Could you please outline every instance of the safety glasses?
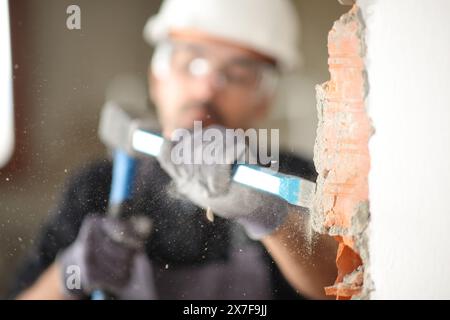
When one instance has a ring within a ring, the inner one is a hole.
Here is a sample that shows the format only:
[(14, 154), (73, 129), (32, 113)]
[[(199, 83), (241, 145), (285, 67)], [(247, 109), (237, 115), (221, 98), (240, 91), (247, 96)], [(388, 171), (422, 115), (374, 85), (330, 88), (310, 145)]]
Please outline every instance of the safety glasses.
[(160, 77), (175, 76), (183, 81), (194, 81), (204, 79), (211, 81), (216, 88), (230, 93), (242, 95), (244, 97), (258, 97), (271, 96), (275, 91), (278, 82), (279, 74), (276, 66), (267, 62), (247, 57), (234, 57), (225, 61), (220, 61), (214, 53), (205, 46), (178, 41), (166, 41), (158, 45), (155, 50), (152, 60), (152, 71), (155, 76)]

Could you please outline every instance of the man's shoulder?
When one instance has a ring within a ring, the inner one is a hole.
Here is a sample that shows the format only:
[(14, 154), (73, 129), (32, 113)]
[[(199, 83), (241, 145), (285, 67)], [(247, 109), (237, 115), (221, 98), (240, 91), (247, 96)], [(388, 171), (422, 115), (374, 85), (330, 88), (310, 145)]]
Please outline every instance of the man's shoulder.
[(75, 171), (73, 177), (78, 179), (102, 176), (106, 175), (111, 176), (112, 168), (112, 161), (106, 158), (102, 158), (100, 159), (92, 160), (78, 167)]
[[(105, 184), (109, 185), (111, 183), (113, 167), (113, 163), (112, 160), (104, 158), (91, 161), (84, 164), (76, 169), (69, 179), (69, 183), (82, 184), (88, 184), (92, 185)], [(147, 176), (158, 175), (162, 174), (162, 170), (157, 161), (156, 158), (136, 158), (136, 176), (142, 175)]]
[(112, 176), (112, 162), (106, 159), (101, 159), (88, 162), (77, 168), (65, 182), (64, 187), (58, 206), (59, 211), (65, 211), (71, 209), (68, 207), (73, 207), (84, 212), (100, 212), (104, 211), (110, 188)]
[(67, 187), (77, 189), (90, 187), (95, 189), (101, 186), (109, 186), (111, 181), (112, 173), (112, 162), (107, 159), (100, 159), (92, 161), (86, 163), (74, 170), (74, 173), (70, 177), (66, 183)]

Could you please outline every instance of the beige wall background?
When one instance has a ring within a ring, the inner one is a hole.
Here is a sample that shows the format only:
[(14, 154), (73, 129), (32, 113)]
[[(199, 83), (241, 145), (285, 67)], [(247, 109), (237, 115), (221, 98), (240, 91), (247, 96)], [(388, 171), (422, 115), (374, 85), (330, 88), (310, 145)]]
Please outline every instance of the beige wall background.
[[(0, 297), (5, 294), (7, 285), (25, 251), (32, 245), (40, 226), (57, 198), (66, 177), (90, 160), (104, 156), (105, 149), (97, 138), (98, 115), (104, 101), (106, 88), (118, 75), (131, 74), (145, 82), (147, 65), (152, 51), (143, 41), (141, 35), (146, 19), (159, 8), (159, 1), (139, 0), (78, 0), (74, 1), (58, 0), (22, 1), (10, 1), (13, 15), (12, 27), (14, 35), (14, 81), (21, 143), (15, 153), (21, 159), (14, 169), (0, 170)], [(338, 4), (336, 0), (298, 0), (297, 5), (302, 19), (304, 67), (298, 74), (292, 75), (285, 82), (267, 126), (280, 129), (282, 144), (288, 149), (311, 158), (316, 130), (316, 117), (314, 85), (328, 79), (326, 45), (327, 34), (333, 23), (346, 9)], [(66, 9), (71, 3), (81, 6), (82, 31), (69, 31), (66, 27)]]

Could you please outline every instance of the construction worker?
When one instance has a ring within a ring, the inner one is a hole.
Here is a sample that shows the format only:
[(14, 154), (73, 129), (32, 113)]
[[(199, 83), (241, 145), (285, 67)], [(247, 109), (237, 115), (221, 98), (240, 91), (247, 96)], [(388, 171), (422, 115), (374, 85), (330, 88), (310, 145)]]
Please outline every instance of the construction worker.
[[(336, 244), (330, 237), (310, 233), (307, 214), (299, 208), (288, 205), (274, 196), (230, 187), (231, 166), (198, 165), (194, 171), (186, 164), (175, 164), (170, 160), (170, 143), (157, 159), (142, 159), (138, 165), (131, 213), (136, 219), (118, 219), (105, 216), (111, 180), (111, 163), (105, 160), (86, 166), (68, 182), (64, 193), (19, 272), (12, 294), (19, 299), (89, 299), (98, 288), (120, 299), (235, 299), (324, 298), (323, 287), (332, 284), (336, 276), (335, 262)], [(219, 128), (248, 129), (257, 126), (266, 116), (274, 96), (278, 77), (296, 68), (299, 62), (299, 21), (289, 0), (166, 0), (157, 15), (150, 19), (144, 30), (145, 39), (155, 46), (149, 76), (151, 98), (156, 106), (163, 136), (169, 140), (178, 128), (192, 129), (194, 121), (201, 121), (204, 127), (215, 126)], [(297, 175), (315, 181), (315, 172), (311, 163), (301, 158), (282, 152), (279, 158), (279, 171)], [(212, 223), (205, 216), (205, 208), (210, 208), (216, 217)], [(151, 224), (150, 233), (140, 231)]]

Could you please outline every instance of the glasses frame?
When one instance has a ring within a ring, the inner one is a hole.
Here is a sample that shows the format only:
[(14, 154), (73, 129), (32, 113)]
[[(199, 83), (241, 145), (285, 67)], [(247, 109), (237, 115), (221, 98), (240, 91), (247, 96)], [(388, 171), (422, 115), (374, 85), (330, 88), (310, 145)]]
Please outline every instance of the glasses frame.
[[(158, 78), (166, 78), (171, 75), (175, 74), (180, 75), (180, 71), (175, 69), (172, 62), (174, 51), (195, 46), (181, 41), (166, 40), (158, 43), (154, 51), (151, 62), (151, 69), (153, 74)], [(258, 68), (259, 75), (258, 83), (255, 84), (254, 88), (246, 87), (239, 88), (249, 96), (258, 98), (265, 97), (269, 97), (273, 96), (277, 89), (280, 77), (280, 73), (276, 65), (262, 60), (252, 59), (252, 63)], [(229, 90), (234, 86), (239, 86), (239, 84), (231, 83), (229, 78), (226, 74), (227, 63), (231, 65), (231, 62), (220, 63), (220, 67), (210, 68), (209, 73), (214, 72), (217, 86), (221, 90)], [(214, 65), (207, 56), (203, 55), (191, 60), (191, 64), (195, 60), (200, 59), (207, 63), (209, 68)], [(200, 76), (192, 73), (185, 75), (194, 80)]]

